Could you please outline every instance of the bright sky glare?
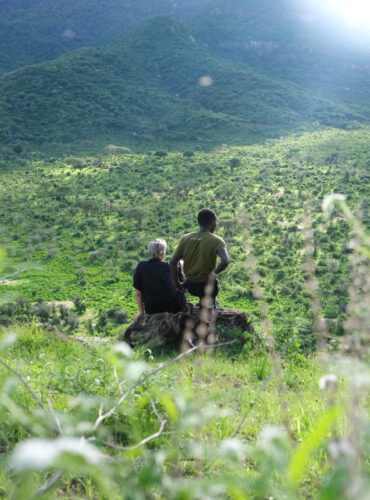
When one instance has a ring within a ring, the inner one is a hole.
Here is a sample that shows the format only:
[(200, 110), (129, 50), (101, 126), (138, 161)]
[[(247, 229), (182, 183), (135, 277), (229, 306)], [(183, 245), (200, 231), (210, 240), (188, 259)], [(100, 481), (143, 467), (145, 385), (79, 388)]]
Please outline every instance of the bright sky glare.
[(350, 25), (354, 25), (360, 27), (370, 26), (370, 0), (328, 0), (328, 2), (332, 8), (336, 10), (343, 18), (345, 18)]

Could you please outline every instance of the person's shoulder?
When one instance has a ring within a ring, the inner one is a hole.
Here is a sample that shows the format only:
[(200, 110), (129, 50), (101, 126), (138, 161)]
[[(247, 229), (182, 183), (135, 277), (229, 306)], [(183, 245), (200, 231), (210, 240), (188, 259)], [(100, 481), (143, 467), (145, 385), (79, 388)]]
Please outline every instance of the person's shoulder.
[(168, 268), (169, 270), (170, 266), (170, 265), (168, 261), (160, 261), (159, 265), (163, 268)]
[(180, 243), (184, 243), (185, 242), (192, 238), (193, 236), (197, 234), (198, 233), (192, 232), (191, 233), (187, 233), (182, 236), (180, 240)]
[(218, 234), (211, 233), (212, 235), (212, 239), (214, 243), (218, 250), (219, 249), (223, 247), (226, 247), (226, 244), (224, 240), (221, 236), (217, 235)]
[(213, 239), (217, 240), (217, 241), (225, 244), (225, 243), (224, 239), (220, 236), (214, 233), (209, 233), (212, 234)]

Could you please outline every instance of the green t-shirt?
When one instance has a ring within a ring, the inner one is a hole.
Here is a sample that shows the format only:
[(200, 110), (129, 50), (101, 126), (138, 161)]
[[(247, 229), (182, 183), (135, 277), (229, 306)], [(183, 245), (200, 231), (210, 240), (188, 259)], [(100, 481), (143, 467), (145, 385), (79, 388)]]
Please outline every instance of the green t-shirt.
[(209, 275), (216, 265), (217, 251), (221, 249), (225, 249), (226, 245), (224, 241), (221, 237), (210, 232), (195, 232), (184, 235), (181, 239), (174, 255), (177, 260), (182, 259), (184, 260), (184, 272), (188, 280), (195, 281), (202, 281), (207, 280)]

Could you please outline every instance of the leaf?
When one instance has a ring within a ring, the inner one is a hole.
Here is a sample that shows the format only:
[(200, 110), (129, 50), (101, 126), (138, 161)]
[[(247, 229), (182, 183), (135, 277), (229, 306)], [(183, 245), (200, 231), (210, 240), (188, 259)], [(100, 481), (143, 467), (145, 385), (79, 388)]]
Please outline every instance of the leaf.
[(329, 409), (325, 414), (321, 416), (316, 424), (300, 444), (295, 451), (289, 466), (288, 475), (291, 481), (294, 485), (298, 485), (298, 484), (302, 478), (304, 472), (307, 468), (309, 462), (312, 455), (320, 446), (328, 436), (333, 426), (339, 419), (342, 413), (341, 409), (338, 407), (334, 407)]
[(3, 262), (5, 258), (5, 250), (4, 250), (0, 248), (0, 272), (2, 272), (3, 268)]
[(164, 407), (169, 417), (172, 421), (177, 421), (179, 417), (179, 411), (176, 405), (170, 396), (163, 394), (162, 393), (159, 397), (161, 403)]

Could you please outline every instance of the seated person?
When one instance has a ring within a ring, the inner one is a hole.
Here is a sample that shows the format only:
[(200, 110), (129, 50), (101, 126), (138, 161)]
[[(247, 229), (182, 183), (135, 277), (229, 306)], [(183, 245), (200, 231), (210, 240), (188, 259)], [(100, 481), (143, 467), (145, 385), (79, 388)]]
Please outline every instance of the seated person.
[[(214, 234), (217, 222), (217, 218), (215, 212), (209, 209), (202, 209), (198, 214), (199, 231), (190, 233), (183, 236), (180, 241), (173, 257), (170, 263), (173, 279), (176, 284), (180, 282), (178, 263), (182, 260), (184, 264), (185, 281), (184, 285), (190, 294), (202, 299), (205, 294), (205, 290), (208, 283), (212, 283), (213, 289), (211, 295), (214, 302), (219, 290), (217, 275), (223, 271), (229, 264), (229, 258), (224, 240), (219, 236)], [(216, 266), (217, 257), (221, 258), (219, 264)]]
[(149, 260), (139, 262), (134, 275), (133, 284), (136, 290), (136, 299), (138, 306), (139, 313), (135, 318), (135, 322), (144, 312), (150, 314), (166, 312), (176, 313), (184, 309), (185, 301), (184, 293), (175, 287), (171, 274), (170, 268), (168, 263), (163, 261), (165, 256), (167, 245), (165, 241), (161, 239), (157, 239), (149, 243), (148, 248), (150, 256)]

